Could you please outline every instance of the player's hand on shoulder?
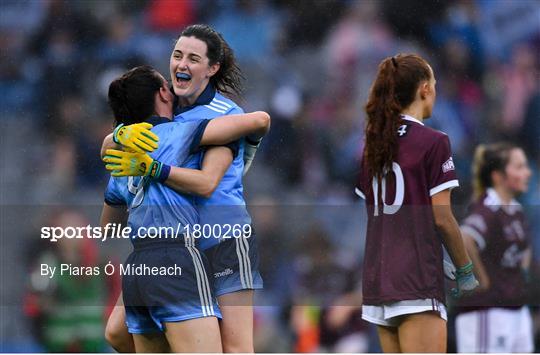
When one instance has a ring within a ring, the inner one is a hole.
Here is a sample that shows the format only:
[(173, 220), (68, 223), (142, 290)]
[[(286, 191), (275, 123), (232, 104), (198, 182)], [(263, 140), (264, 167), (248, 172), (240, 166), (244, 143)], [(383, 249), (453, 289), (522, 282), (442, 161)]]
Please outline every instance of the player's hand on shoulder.
[(159, 137), (151, 131), (152, 125), (149, 123), (136, 123), (138, 124), (125, 125), (121, 124), (113, 131), (113, 141), (118, 144), (120, 144), (124, 147), (140, 153), (151, 152), (158, 148)]
[(155, 160), (145, 153), (112, 149), (107, 149), (106, 154), (102, 159), (106, 164), (106, 169), (111, 171), (111, 175), (116, 177), (127, 176), (146, 176), (151, 174)]

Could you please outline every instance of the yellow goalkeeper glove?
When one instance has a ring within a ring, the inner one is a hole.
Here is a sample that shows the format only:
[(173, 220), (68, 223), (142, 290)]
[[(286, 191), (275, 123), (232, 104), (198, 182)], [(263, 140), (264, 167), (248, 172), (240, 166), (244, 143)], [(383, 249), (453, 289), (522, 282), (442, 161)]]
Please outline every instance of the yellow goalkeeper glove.
[(148, 176), (161, 182), (164, 182), (168, 178), (170, 171), (170, 166), (153, 159), (147, 153), (129, 152), (112, 149), (107, 149), (103, 160), (106, 164), (106, 169), (111, 171), (111, 175), (115, 177), (130, 176)]
[(118, 144), (137, 152), (153, 152), (158, 146), (159, 137), (149, 130), (153, 127), (150, 123), (136, 123), (138, 124), (125, 125), (121, 124), (114, 129), (113, 136), (113, 141)]

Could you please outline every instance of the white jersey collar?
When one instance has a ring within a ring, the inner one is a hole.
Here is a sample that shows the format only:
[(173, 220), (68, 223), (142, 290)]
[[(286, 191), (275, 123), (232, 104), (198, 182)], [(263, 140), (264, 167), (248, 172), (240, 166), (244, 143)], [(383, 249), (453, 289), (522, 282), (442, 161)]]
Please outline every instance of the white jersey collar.
[(405, 120), (406, 120), (418, 123), (422, 125), (424, 125), (425, 124), (421, 121), (411, 116), (403, 114), (401, 114), (401, 118)]
[(506, 212), (511, 215), (522, 209), (521, 208), (521, 204), (517, 200), (513, 199), (509, 202), (511, 203), (505, 205), (498, 194), (494, 188), (488, 188), (486, 191), (486, 198), (484, 202), (487, 205), (492, 207), (492, 209), (498, 207), (502, 208)]

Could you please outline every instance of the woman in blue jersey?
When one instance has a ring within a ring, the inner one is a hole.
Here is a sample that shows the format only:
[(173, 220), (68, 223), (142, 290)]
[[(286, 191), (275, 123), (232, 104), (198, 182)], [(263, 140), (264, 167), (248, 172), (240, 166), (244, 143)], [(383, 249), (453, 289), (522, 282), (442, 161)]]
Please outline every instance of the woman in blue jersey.
[[(242, 87), (242, 74), (237, 65), (232, 51), (220, 34), (207, 25), (194, 25), (186, 28), (181, 34), (175, 45), (170, 61), (170, 73), (174, 92), (179, 99), (175, 120), (190, 121), (243, 112), (239, 106), (223, 95), (240, 95)], [(214, 238), (204, 239), (205, 243), (201, 247), (206, 253), (211, 263), (214, 282), (214, 289), (223, 313), (223, 319), (220, 325), (225, 352), (253, 352), (253, 289), (262, 288), (262, 281), (258, 268), (258, 256), (256, 238), (253, 234), (250, 238), (232, 238), (220, 241), (219, 235)], [(210, 198), (199, 201), (199, 211), (202, 223), (213, 226), (219, 226), (217, 230), (225, 231), (229, 225), (251, 225), (251, 219), (245, 205), (242, 180), (244, 169), (244, 158), (246, 151), (253, 152), (260, 141), (259, 137), (248, 136), (240, 142), (239, 153), (214, 193)]]
[[(174, 47), (170, 61), (170, 71), (173, 91), (178, 99), (175, 109), (175, 121), (189, 121), (214, 118), (220, 116), (244, 112), (238, 105), (223, 95), (237, 95), (241, 93), (242, 75), (231, 50), (220, 34), (207, 25), (194, 25), (186, 28), (181, 34)], [(209, 256), (214, 282), (214, 291), (218, 299), (223, 316), (220, 326), (224, 352), (253, 352), (253, 289), (262, 288), (262, 280), (258, 271), (258, 257), (255, 237), (222, 239), (219, 234), (215, 234), (210, 238), (203, 238), (200, 247)], [(210, 198), (199, 200), (199, 211), (203, 225), (218, 226), (215, 230), (225, 231), (228, 227), (236, 225), (245, 226), (250, 225), (251, 220), (246, 208), (243, 193), (242, 177), (245, 167), (249, 166), (261, 137), (247, 136), (239, 144), (239, 153)], [(122, 318), (122, 310), (112, 314), (107, 329), (107, 336), (113, 345), (127, 340)], [(112, 134), (104, 143), (104, 147), (110, 147), (112, 143)], [(167, 183), (172, 183), (176, 178), (173, 169)], [(175, 185), (179, 190), (183, 190), (181, 183)]]
[[(102, 224), (123, 222), (126, 218), (126, 209), (117, 206), (127, 206), (129, 210), (129, 225), (133, 228), (150, 225), (163, 226), (180, 223), (187, 225), (197, 223), (196, 212), (190, 202), (192, 198), (186, 195), (178, 194), (167, 188), (169, 175), (174, 174), (176, 181), (189, 185), (186, 181), (197, 181), (192, 188), (193, 192), (210, 191), (214, 189), (232, 160), (232, 155), (227, 148), (215, 147), (208, 150), (204, 159), (201, 171), (171, 166), (189, 167), (191, 163), (200, 161), (193, 148), (199, 145), (223, 144), (250, 133), (258, 135), (265, 134), (269, 126), (268, 116), (264, 113), (237, 115), (208, 122), (208, 120), (184, 123), (170, 121), (172, 114), (172, 96), (163, 77), (150, 67), (137, 67), (112, 83), (109, 92), (109, 102), (119, 123), (136, 123), (144, 120), (155, 125), (154, 132), (145, 133), (146, 142), (135, 140), (135, 147), (152, 143), (158, 139), (155, 133), (159, 134), (161, 141), (159, 149), (150, 156), (145, 153), (108, 150), (104, 159), (115, 177), (108, 185), (102, 219)], [(211, 294), (206, 276), (199, 273), (204, 267), (205, 258), (199, 254), (192, 243), (181, 243), (159, 240), (155, 243), (135, 238), (134, 242), (135, 250), (127, 260), (161, 265), (168, 258), (163, 253), (175, 246), (174, 258), (188, 272), (179, 277), (152, 277), (144, 279), (132, 275), (124, 276), (124, 297), (126, 301), (127, 319), (128, 331), (134, 335), (135, 347), (131, 337), (121, 337), (114, 345), (118, 351), (167, 351), (169, 344), (172, 351), (221, 351), (221, 345), (218, 324), (211, 316), (220, 315), (211, 303)], [(125, 138), (135, 132), (121, 128), (115, 132)], [(197, 288), (201, 299), (205, 298), (205, 307), (198, 306)], [(124, 177), (129, 175), (145, 176), (134, 181)], [(156, 303), (161, 304), (159, 311), (147, 306)], [(124, 307), (117, 307), (112, 318), (118, 319), (118, 310)], [(201, 293), (201, 283), (209, 289)], [(153, 217), (149, 220), (145, 218), (150, 211)], [(127, 156), (130, 164), (123, 164)], [(164, 331), (166, 337), (160, 334), (159, 330)], [(159, 209), (158, 214), (151, 209)]]

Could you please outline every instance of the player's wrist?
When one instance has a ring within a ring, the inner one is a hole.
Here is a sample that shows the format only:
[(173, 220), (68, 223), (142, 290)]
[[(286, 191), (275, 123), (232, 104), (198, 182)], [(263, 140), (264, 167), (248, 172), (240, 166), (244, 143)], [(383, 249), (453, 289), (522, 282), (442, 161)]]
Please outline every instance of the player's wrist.
[(473, 269), (474, 267), (472, 261), (469, 261), (468, 263), (456, 269), (456, 276), (458, 277), (463, 276), (467, 276), (472, 274), (473, 273)]
[(121, 143), (118, 138), (118, 133), (124, 126), (123, 122), (114, 129), (112, 139), (113, 137), (113, 142), (117, 144), (121, 144)]
[(157, 160), (153, 160), (150, 166), (150, 168), (148, 174), (152, 179), (158, 181), (156, 182), (164, 183), (168, 178), (170, 174), (171, 167), (168, 165), (161, 162)]

